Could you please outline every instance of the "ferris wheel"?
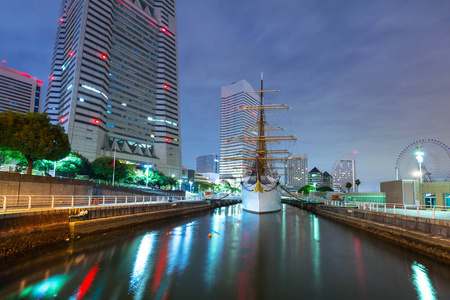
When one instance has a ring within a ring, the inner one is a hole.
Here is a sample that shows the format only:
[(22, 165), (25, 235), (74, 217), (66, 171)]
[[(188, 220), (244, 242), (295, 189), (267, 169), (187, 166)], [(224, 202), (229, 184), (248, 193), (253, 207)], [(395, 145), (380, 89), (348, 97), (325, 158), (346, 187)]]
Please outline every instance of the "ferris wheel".
[(450, 148), (442, 142), (432, 139), (422, 139), (409, 144), (400, 154), (396, 162), (395, 171), (397, 180), (402, 179), (411, 179), (420, 180), (423, 182), (429, 182), (450, 181)]

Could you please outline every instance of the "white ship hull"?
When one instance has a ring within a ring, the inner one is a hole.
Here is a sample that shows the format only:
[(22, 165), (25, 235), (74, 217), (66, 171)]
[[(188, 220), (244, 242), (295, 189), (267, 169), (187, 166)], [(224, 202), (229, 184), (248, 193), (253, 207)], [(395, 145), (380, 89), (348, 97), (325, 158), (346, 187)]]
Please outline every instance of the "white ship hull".
[(281, 210), (281, 194), (277, 187), (275, 182), (269, 185), (261, 184), (263, 192), (260, 191), (261, 189), (255, 192), (256, 187), (257, 183), (251, 185), (244, 182), (244, 185), (242, 189), (242, 198), (243, 210), (259, 214), (264, 213), (276, 212)]

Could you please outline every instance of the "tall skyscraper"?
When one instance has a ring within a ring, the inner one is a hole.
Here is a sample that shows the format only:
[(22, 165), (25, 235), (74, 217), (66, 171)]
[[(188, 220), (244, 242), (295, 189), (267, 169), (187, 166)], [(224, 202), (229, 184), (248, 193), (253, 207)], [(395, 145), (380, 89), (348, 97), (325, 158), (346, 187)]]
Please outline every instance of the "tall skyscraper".
[(116, 0), (112, 1), (92, 0), (63, 0), (57, 32), (45, 109), (53, 123), (62, 125), (68, 133), (72, 149), (92, 160), (101, 156), (113, 156), (115, 151), (118, 159), (141, 164), (152, 164), (154, 169), (164, 172), (167, 176), (181, 177), (181, 146), (180, 141), (177, 46), (177, 28), (175, 0)]
[(252, 162), (245, 162), (237, 160), (225, 160), (228, 158), (243, 158), (245, 152), (256, 151), (256, 142), (249, 140), (249, 142), (227, 142), (231, 137), (248, 136), (255, 136), (258, 134), (250, 130), (256, 126), (257, 116), (253, 111), (234, 111), (240, 106), (251, 106), (259, 104), (258, 93), (245, 93), (254, 91), (251, 85), (245, 80), (241, 80), (230, 85), (221, 87), (221, 111), (220, 134), (220, 175), (221, 179), (233, 179), (240, 180), (250, 167)]
[(300, 188), (308, 184), (308, 159), (307, 154), (294, 153), (287, 157), (285, 165), (286, 166), (285, 185), (292, 188)]
[(346, 185), (349, 181), (352, 185), (351, 191), (356, 191), (356, 187), (355, 183), (356, 177), (356, 152), (352, 152), (343, 156), (338, 160), (337, 160), (332, 169), (333, 185), (334, 190), (343, 192), (347, 191)]
[(5, 66), (0, 66), (0, 112), (8, 110), (21, 113), (32, 112), (39, 112), (41, 100), (43, 82), (36, 79), (27, 74), (10, 68)]
[(209, 155), (197, 156), (196, 165), (196, 171), (199, 173), (219, 173), (219, 160), (218, 155), (213, 154)]

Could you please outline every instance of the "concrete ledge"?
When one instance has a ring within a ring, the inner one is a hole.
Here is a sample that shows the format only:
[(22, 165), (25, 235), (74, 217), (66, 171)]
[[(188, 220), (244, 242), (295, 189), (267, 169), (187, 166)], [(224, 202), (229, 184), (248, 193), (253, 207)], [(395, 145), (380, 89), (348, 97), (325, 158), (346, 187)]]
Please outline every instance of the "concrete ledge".
[(112, 230), (136, 225), (144, 223), (152, 222), (172, 217), (181, 216), (201, 211), (209, 210), (210, 206), (205, 204), (203, 205), (193, 206), (184, 208), (158, 211), (128, 215), (117, 216), (92, 220), (73, 222), (69, 222), (71, 237), (73, 238), (79, 235), (87, 235), (100, 233)]
[(331, 212), (317, 209), (315, 213), (328, 218), (374, 234), (382, 238), (389, 240), (406, 248), (422, 254), (429, 257), (433, 258), (450, 265), (450, 243), (448, 239), (427, 234), (378, 223), (349, 216), (346, 216)]

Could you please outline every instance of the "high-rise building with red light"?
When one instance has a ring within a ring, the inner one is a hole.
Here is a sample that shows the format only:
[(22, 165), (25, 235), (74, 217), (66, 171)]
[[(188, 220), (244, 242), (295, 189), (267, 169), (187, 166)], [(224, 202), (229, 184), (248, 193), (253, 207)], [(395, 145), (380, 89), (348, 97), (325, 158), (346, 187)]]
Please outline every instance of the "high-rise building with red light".
[(0, 112), (10, 110), (21, 113), (32, 112), (39, 112), (41, 100), (43, 82), (39, 81), (27, 74), (10, 68), (5, 66), (0, 66)]
[(54, 123), (62, 125), (68, 134), (73, 151), (77, 151), (91, 160), (103, 156), (113, 156), (115, 151), (118, 159), (140, 164), (152, 164), (154, 168), (170, 176), (181, 177), (180, 115), (179, 110), (176, 6), (175, 0), (63, 0), (58, 26), (45, 109)]

